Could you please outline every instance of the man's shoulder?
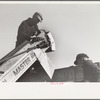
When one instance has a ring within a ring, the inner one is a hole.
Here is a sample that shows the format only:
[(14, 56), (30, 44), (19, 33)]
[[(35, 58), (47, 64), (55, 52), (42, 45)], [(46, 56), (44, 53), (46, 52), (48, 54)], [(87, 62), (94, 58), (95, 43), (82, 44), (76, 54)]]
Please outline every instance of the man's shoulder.
[(27, 19), (23, 21), (22, 21), (21, 25), (24, 26), (28, 26), (27, 20), (29, 20)]

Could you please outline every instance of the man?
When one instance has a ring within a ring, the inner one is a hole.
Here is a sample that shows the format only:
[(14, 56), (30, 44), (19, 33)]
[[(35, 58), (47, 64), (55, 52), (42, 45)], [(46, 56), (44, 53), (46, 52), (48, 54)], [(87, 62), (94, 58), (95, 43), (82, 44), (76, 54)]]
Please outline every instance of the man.
[(41, 32), (40, 31), (38, 28), (38, 25), (37, 25), (40, 21), (41, 23), (43, 19), (40, 13), (36, 12), (35, 12), (32, 18), (29, 18), (23, 21), (20, 25), (18, 29), (18, 33), (17, 37), (16, 46), (17, 47), (21, 44), (26, 40), (30, 41), (32, 36), (37, 35)]
[[(23, 21), (20, 25), (18, 29), (18, 33), (17, 37), (16, 48), (25, 41), (27, 40), (31, 42), (29, 43), (33, 43), (36, 44), (34, 43), (39, 41), (41, 42), (37, 45), (35, 46), (38, 48), (44, 48), (50, 46), (50, 43), (49, 38), (47, 34), (49, 33), (44, 30), (39, 30), (37, 24), (43, 20), (43, 19), (40, 13), (36, 12), (33, 16), (32, 18), (28, 18), (28, 19)], [(32, 69), (31, 67), (30, 72), (35, 73), (37, 73), (37, 71), (41, 66), (40, 62), (37, 60), (36, 60), (32, 66)], [(46, 52), (50, 52), (51, 50), (50, 51), (51, 47), (49, 50), (48, 48)]]
[[(23, 21), (22, 22), (19, 27), (18, 29), (18, 33), (17, 37), (16, 46), (15, 45), (16, 48), (20, 45), (25, 41), (27, 40), (28, 41), (33, 40), (30, 42), (34, 43), (36, 38), (33, 38), (33, 37), (38, 35), (39, 33), (40, 35), (40, 30), (38, 29), (38, 25), (37, 25), (40, 21), (41, 23), (43, 19), (41, 14), (37, 12), (35, 12), (32, 17), (31, 19), (29, 16), (29, 18)], [(35, 68), (35, 69), (39, 67), (37, 66), (40, 66), (40, 64), (38, 60), (32, 65), (32, 69)]]
[(89, 59), (89, 58), (86, 54), (82, 53), (81, 53), (77, 55), (76, 58), (75, 62), (73, 63), (77, 66), (75, 67), (79, 66), (82, 67), (83, 70), (82, 73), (83, 71), (84, 81), (95, 82), (97, 81), (97, 73), (98, 67), (90, 60)]

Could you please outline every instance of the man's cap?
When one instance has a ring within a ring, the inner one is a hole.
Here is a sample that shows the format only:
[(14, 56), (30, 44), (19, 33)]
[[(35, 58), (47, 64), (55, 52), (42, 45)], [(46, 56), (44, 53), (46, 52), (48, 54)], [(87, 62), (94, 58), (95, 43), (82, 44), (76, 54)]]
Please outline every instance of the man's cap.
[(43, 18), (41, 14), (39, 12), (35, 12), (35, 15), (34, 13), (33, 17), (37, 17), (41, 23), (43, 19)]
[(75, 59), (74, 63), (76, 66), (78, 64), (78, 60), (84, 58), (90, 58), (86, 55), (88, 54), (82, 53), (78, 54), (76, 57), (76, 61)]

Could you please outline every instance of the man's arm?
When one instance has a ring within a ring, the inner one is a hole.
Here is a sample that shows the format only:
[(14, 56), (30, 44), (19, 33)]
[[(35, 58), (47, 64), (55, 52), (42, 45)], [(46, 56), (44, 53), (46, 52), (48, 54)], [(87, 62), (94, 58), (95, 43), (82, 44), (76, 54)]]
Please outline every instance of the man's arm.
[(34, 26), (30, 27), (24, 22), (23, 21), (19, 28), (19, 31), (18, 32), (26, 37), (26, 38), (31, 39), (31, 36), (35, 35), (35, 33), (36, 31)]

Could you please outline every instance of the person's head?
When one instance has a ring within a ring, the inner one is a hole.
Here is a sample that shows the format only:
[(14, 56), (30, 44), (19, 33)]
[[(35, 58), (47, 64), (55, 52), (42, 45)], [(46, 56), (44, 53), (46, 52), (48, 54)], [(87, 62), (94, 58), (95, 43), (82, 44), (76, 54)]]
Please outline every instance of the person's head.
[(37, 23), (42, 22), (43, 19), (41, 14), (39, 12), (35, 12), (32, 18), (33, 18), (33, 20)]
[(90, 58), (86, 55), (87, 54), (81, 53), (76, 56), (76, 60), (74, 62), (75, 65), (78, 65), (79, 62), (83, 62), (81, 61), (88, 59), (86, 58)]

